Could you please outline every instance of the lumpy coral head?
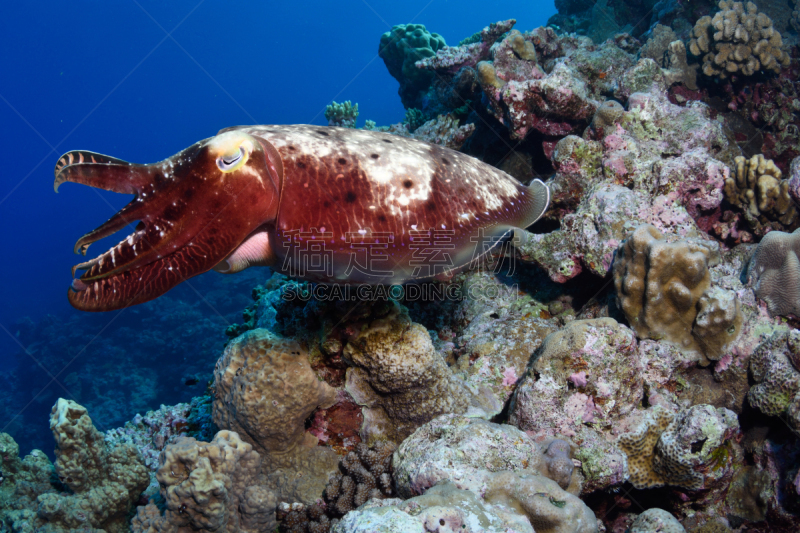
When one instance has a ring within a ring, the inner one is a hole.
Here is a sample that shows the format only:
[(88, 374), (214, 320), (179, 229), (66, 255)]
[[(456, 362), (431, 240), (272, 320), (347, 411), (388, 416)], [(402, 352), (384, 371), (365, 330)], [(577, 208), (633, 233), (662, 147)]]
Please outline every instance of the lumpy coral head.
[(800, 252), (800, 228), (791, 234), (778, 231), (772, 231), (766, 235), (756, 249), (743, 272), (743, 276), (753, 288), (756, 296), (766, 302), (769, 312), (773, 315), (791, 315), (800, 316), (800, 261), (797, 256)]
[(97, 311), (117, 309), (151, 300), (188, 278), (209, 270), (223, 260), (262, 224), (275, 217), (279, 201), (280, 159), (271, 147), (240, 131), (231, 131), (199, 142), (169, 158), (155, 164), (139, 165), (87, 151), (70, 151), (60, 158), (55, 170), (55, 189), (67, 181), (135, 196), (129, 204), (98, 228), (80, 238), (75, 245), (75, 251), (85, 254), (89, 245), (138, 221), (135, 231), (105, 253), (72, 269), (85, 272), (73, 282), (68, 296), (71, 304), (80, 310)]

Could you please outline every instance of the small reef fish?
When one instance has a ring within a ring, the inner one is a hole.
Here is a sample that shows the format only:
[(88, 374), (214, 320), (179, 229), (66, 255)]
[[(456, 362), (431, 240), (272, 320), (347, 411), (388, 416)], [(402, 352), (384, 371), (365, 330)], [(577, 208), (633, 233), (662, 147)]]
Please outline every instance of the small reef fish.
[(537, 178), (527, 187), (503, 172), (468, 155), (436, 145), (379, 132), (308, 125), (267, 125), (228, 128), (156, 164), (135, 164), (87, 151), (69, 151), (59, 159), (55, 169), (55, 190), (66, 181), (133, 195), (133, 200), (101, 226), (77, 240), (74, 251), (85, 255), (89, 245), (138, 221), (135, 231), (102, 255), (72, 268), (84, 272), (72, 282), (67, 296), (74, 307), (87, 311), (110, 311), (154, 299), (188, 278), (212, 269), (231, 274), (252, 266), (266, 266), (293, 277), (317, 282), (379, 285), (447, 278), (492, 249), (516, 228), (524, 228), (539, 220), (550, 200), (548, 187)]

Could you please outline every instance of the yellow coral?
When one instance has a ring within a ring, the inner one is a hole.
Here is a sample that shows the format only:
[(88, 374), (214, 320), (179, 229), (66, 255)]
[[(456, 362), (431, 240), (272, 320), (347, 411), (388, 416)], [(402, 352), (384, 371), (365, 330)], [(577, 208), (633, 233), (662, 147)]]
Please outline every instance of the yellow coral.
[(755, 4), (749, 2), (745, 5), (740, 2), (721, 0), (719, 4), (720, 11), (712, 17), (706, 16), (699, 18), (692, 31), (688, 50), (695, 56), (702, 56), (703, 62), (702, 72), (707, 76), (725, 78), (732, 74), (740, 73), (745, 76), (750, 76), (760, 70), (770, 70), (778, 73), (782, 67), (789, 64), (789, 55), (781, 49), (783, 43), (780, 33), (775, 30), (771, 19), (763, 13), (759, 13)]
[(654, 226), (642, 225), (619, 247), (613, 268), (613, 276), (620, 305), (631, 326), (640, 338), (662, 339), (680, 345), (683, 350), (698, 353), (701, 364), (708, 364), (707, 359), (716, 360), (720, 358), (725, 347), (739, 336), (742, 321), (740, 305), (734, 293), (711, 287), (711, 277), (708, 267), (719, 261), (719, 247), (715, 242), (696, 239), (687, 239), (669, 244)]
[[(777, 222), (786, 227), (794, 225), (797, 220), (797, 213), (792, 199), (789, 194), (789, 181), (782, 178), (782, 174), (773, 161), (765, 158), (762, 154), (752, 156), (749, 160), (741, 156), (735, 158), (735, 174), (727, 179), (724, 188), (726, 199), (732, 204), (743, 210), (747, 220), (756, 230), (761, 226), (771, 226), (770, 222)], [(772, 229), (783, 229), (781, 226)]]

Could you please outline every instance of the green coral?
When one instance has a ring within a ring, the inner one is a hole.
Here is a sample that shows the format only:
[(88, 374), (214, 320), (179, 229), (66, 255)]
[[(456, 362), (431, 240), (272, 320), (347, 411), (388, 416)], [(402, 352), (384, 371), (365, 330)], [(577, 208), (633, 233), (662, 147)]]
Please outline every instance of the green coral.
[(379, 53), (391, 75), (400, 82), (400, 94), (404, 107), (409, 108), (420, 105), (421, 95), (430, 87), (434, 74), (428, 70), (415, 68), (416, 61), (433, 56), (446, 45), (444, 38), (437, 34), (428, 32), (424, 25), (418, 24), (394, 25), (391, 31), (384, 33), (380, 40)]
[(410, 132), (413, 132), (421, 126), (426, 122), (426, 117), (423, 112), (419, 109), (415, 108), (411, 108), (406, 110), (405, 117), (403, 123), (407, 125)]
[(328, 126), (335, 126), (351, 128), (355, 128), (356, 121), (359, 114), (358, 108), (358, 104), (352, 104), (349, 100), (342, 103), (338, 103), (334, 101), (331, 105), (326, 106), (324, 117), (328, 120)]
[(149, 482), (148, 470), (138, 452), (132, 445), (122, 444), (112, 446), (105, 442), (103, 433), (96, 430), (85, 408), (70, 400), (59, 399), (52, 411), (50, 425), (57, 443), (55, 466), (37, 449), (20, 461), (18, 457), (18, 446), (8, 434), (0, 434), (0, 458), (2, 469), (8, 477), (0, 487), (0, 523), (9, 526), (8, 532), (21, 533), (40, 531), (103, 530), (112, 533), (128, 531), (128, 514)]

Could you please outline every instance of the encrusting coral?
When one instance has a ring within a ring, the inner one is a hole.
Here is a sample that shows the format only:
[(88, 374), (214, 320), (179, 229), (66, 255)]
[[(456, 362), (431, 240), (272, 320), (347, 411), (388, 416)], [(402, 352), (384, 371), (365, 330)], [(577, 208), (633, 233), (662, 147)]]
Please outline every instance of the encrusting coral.
[(242, 532), (251, 533), (270, 531), (275, 525), (276, 497), (270, 489), (259, 482), (261, 458), (251, 445), (241, 440), (235, 432), (220, 431), (209, 444), (186, 436), (179, 438), (162, 452), (157, 477), (166, 506), (163, 516), (158, 506), (152, 503), (138, 509), (130, 527), (134, 533)]
[(444, 481), (429, 489), (424, 494), (404, 501), (399, 499), (373, 500), (347, 515), (332, 529), (333, 533), (367, 533), (377, 531), (415, 533), (454, 531), (466, 533), (506, 533), (510, 531), (524, 533), (598, 533), (597, 521), (593, 513), (580, 499), (564, 491), (553, 481), (542, 476), (504, 471), (490, 474), (481, 492), (461, 489), (454, 482)]
[(571, 445), (562, 439), (545, 439), (542, 445), (512, 425), (492, 423), (478, 418), (471, 418), (461, 415), (443, 415), (422, 426), (400, 445), (394, 455), (394, 473), (395, 485), (399, 496), (407, 498), (424, 493), (438, 483), (449, 480), (459, 488), (479, 493), (486, 480), (492, 473), (506, 471), (543, 476), (553, 480), (564, 490), (576, 495), (580, 492), (581, 476), (574, 472)]
[(637, 488), (651, 488), (667, 485), (681, 487), (688, 490), (707, 489), (729, 483), (734, 469), (733, 453), (719, 451), (728, 445), (727, 441), (740, 432), (736, 414), (726, 408), (717, 408), (707, 405), (696, 405), (676, 415), (659, 406), (649, 409), (637, 428), (632, 432), (621, 435), (618, 442), (628, 458), (629, 481)]
[(709, 267), (719, 262), (719, 246), (716, 242), (697, 239), (686, 239), (671, 243), (652, 225), (642, 225), (634, 231), (618, 250), (613, 269), (614, 282), (621, 308), (632, 327), (640, 338), (662, 339), (678, 344), (682, 349), (698, 353), (701, 363), (721, 359), (728, 344), (736, 340), (741, 331), (742, 320), (741, 305), (735, 293), (717, 288), (712, 289)]
[(783, 316), (790, 315), (800, 316), (800, 228), (790, 234), (778, 231), (772, 231), (763, 238), (746, 265), (741, 277), (752, 287), (755, 294), (758, 298), (765, 301), (770, 314)]
[[(539, 349), (534, 353), (529, 370), (518, 386), (509, 408), (509, 422), (525, 431), (536, 439), (570, 439), (575, 445), (574, 458), (581, 461), (581, 471), (586, 478), (584, 491), (588, 492), (623, 483), (625, 456), (602, 432), (611, 430), (640, 403), (643, 395), (642, 362), (634, 332), (609, 317), (589, 320), (574, 320), (558, 331), (547, 336)], [(556, 454), (556, 449), (548, 449), (546, 455)]]
[(702, 71), (706, 76), (724, 78), (737, 74), (750, 76), (761, 70), (768, 70), (778, 73), (781, 67), (789, 65), (789, 56), (781, 48), (783, 43), (780, 33), (773, 28), (772, 20), (766, 14), (758, 12), (757, 6), (751, 2), (746, 3), (723, 0), (718, 3), (721, 11), (712, 16), (701, 17), (695, 25), (689, 47), (692, 54), (703, 58)]
[[(763, 341), (756, 349), (750, 359), (750, 370), (756, 383), (748, 392), (749, 403), (766, 415), (773, 416), (782, 415), (794, 405), (800, 405), (800, 356), (800, 331), (794, 329), (790, 331), (779, 331)], [(792, 424), (796, 430), (800, 431), (799, 420), (791, 419)]]
[(726, 180), (724, 189), (726, 200), (743, 211), (744, 217), (754, 234), (761, 235), (771, 230), (795, 229), (798, 221), (797, 211), (790, 193), (790, 181), (782, 178), (782, 174), (772, 160), (767, 159), (760, 153), (748, 159), (741, 156), (735, 158), (735, 174)]
[(662, 509), (652, 508), (647, 510), (638, 516), (631, 526), (630, 533), (685, 533), (685, 529), (673, 515)]
[[(110, 446), (104, 441), (104, 435), (95, 428), (85, 408), (71, 400), (60, 398), (52, 409), (50, 426), (57, 443), (55, 469), (41, 451), (35, 450), (21, 461), (17, 457), (19, 448), (7, 434), (0, 434), (0, 455), (2, 459), (2, 469), (8, 477), (0, 486), (0, 524), (10, 524), (10, 531), (22, 533), (37, 530), (67, 531), (80, 529), (103, 530), (113, 533), (121, 533), (128, 530), (128, 514), (149, 482), (148, 471), (135, 447), (125, 444)], [(54, 483), (53, 473), (58, 475), (58, 484)]]

